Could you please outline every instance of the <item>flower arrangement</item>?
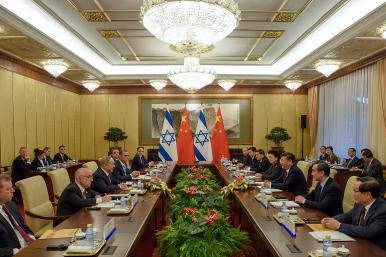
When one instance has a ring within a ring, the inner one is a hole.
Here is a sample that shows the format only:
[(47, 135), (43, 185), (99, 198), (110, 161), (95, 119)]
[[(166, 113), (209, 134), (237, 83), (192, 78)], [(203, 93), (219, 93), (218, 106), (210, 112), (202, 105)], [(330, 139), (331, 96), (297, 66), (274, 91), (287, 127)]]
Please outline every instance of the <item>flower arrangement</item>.
[(146, 187), (149, 191), (153, 191), (161, 189), (162, 193), (172, 199), (176, 197), (175, 196), (172, 192), (172, 191), (167, 185), (167, 184), (158, 177), (151, 177), (150, 182), (149, 181), (146, 185)]
[(221, 193), (224, 198), (234, 191), (235, 190), (239, 190), (243, 191), (248, 189), (248, 181), (242, 176), (238, 176), (233, 182), (222, 188), (221, 189)]
[(171, 204), (170, 225), (163, 230), (157, 232), (158, 241), (158, 245), (161, 256), (171, 257), (184, 256), (199, 257), (203, 256), (214, 257), (218, 257), (233, 256), (248, 248), (249, 239), (247, 234), (234, 227), (229, 224), (229, 207), (225, 199), (223, 199), (220, 193), (220, 187), (209, 170), (201, 167), (194, 167), (182, 170), (177, 177), (176, 192), (176, 197), (171, 200)]

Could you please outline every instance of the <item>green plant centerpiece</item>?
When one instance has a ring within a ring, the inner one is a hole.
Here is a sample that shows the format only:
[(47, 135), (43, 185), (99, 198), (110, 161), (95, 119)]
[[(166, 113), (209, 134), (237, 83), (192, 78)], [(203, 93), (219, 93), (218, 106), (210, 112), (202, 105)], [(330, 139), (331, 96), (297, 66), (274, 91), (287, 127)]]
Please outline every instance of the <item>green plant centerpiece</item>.
[(107, 141), (113, 142), (114, 146), (116, 147), (118, 146), (118, 142), (127, 139), (127, 136), (123, 130), (119, 128), (115, 127), (110, 127), (106, 133), (104, 137), (105, 140), (109, 140)]
[(224, 257), (237, 255), (248, 249), (249, 239), (247, 233), (243, 232), (229, 224), (229, 214), (230, 210), (226, 200), (221, 196), (219, 184), (214, 178), (212, 173), (207, 169), (200, 167), (194, 167), (185, 169), (177, 175), (176, 193), (176, 197), (171, 200), (171, 206), (170, 225), (164, 229), (157, 232), (158, 242), (158, 248), (162, 257), (200, 257), (204, 256), (211, 257)]
[(286, 129), (279, 127), (275, 127), (271, 129), (270, 133), (265, 136), (265, 138), (269, 140), (274, 142), (277, 148), (283, 148), (282, 144), (283, 142), (291, 139)]

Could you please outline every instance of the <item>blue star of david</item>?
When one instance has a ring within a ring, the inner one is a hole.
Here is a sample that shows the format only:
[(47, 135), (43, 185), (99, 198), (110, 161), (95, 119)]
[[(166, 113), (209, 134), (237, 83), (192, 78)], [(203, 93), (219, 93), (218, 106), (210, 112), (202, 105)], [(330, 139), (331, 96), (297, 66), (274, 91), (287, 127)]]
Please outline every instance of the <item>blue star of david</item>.
[(208, 135), (208, 133), (204, 133), (201, 129), (199, 132), (200, 133), (197, 133), (195, 137), (196, 137), (196, 142), (194, 143), (198, 143), (201, 144), (202, 148), (206, 142), (209, 142)]
[(169, 147), (171, 143), (176, 141), (175, 138), (175, 133), (172, 133), (167, 130), (166, 131), (164, 134), (161, 134), (162, 140), (161, 142), (164, 143), (166, 143)]

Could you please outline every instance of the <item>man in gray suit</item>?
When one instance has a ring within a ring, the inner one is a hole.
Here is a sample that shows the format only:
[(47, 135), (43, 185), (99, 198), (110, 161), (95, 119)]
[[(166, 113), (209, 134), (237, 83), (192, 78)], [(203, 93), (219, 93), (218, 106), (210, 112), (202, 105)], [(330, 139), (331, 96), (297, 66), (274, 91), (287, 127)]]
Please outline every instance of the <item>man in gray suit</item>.
[(333, 218), (324, 218), (322, 221), (323, 226), (330, 229), (336, 230), (354, 237), (361, 237), (369, 240), (383, 249), (386, 250), (386, 202), (380, 197), (380, 185), (373, 177), (359, 177), (354, 186), (354, 197), (356, 202), (352, 210), (346, 213), (338, 215)]
[(376, 179), (380, 185), (381, 189), (381, 195), (383, 198), (383, 196), (385, 192), (385, 181), (383, 176), (383, 172), (382, 165), (380, 161), (373, 157), (373, 154), (370, 149), (365, 149), (361, 152), (364, 162), (364, 168), (362, 172), (362, 176), (368, 176), (372, 177)]

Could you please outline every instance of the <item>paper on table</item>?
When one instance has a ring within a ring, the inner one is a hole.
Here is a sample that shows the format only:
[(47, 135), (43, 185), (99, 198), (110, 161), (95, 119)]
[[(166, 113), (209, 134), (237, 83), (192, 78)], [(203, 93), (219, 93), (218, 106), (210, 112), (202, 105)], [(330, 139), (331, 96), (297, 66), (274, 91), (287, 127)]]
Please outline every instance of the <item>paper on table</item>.
[(335, 231), (327, 228), (326, 228), (321, 224), (307, 224), (307, 226), (308, 226), (314, 231)]
[(68, 253), (89, 253), (91, 254), (93, 252), (93, 248), (91, 246), (79, 245), (70, 245), (67, 250)]
[(298, 204), (293, 201), (274, 201), (269, 203), (271, 204), (271, 205), (276, 208), (280, 208), (282, 206), (283, 202), (285, 202), (288, 208), (289, 207), (301, 207)]
[(48, 230), (44, 232), (42, 236), (39, 237), (39, 239), (53, 239), (66, 238), (70, 238), (74, 237), (75, 233), (80, 229), (78, 228), (74, 228), (76, 229), (68, 229), (52, 230)]
[(333, 242), (350, 241), (355, 241), (353, 238), (345, 234), (338, 231), (314, 231), (308, 233), (315, 239), (320, 242), (328, 235), (330, 235)]
[(104, 208), (110, 208), (114, 207), (114, 202), (110, 201), (111, 202), (102, 202), (97, 204), (97, 207)]

